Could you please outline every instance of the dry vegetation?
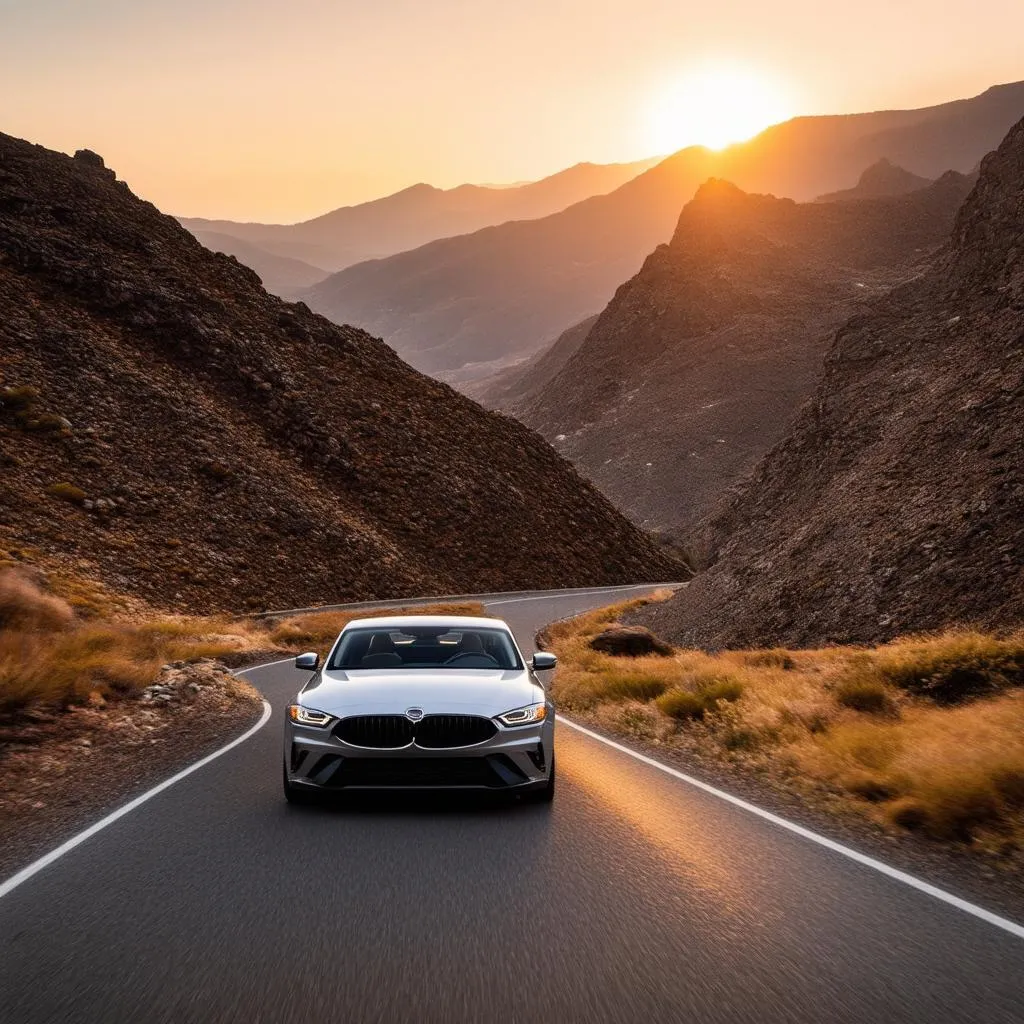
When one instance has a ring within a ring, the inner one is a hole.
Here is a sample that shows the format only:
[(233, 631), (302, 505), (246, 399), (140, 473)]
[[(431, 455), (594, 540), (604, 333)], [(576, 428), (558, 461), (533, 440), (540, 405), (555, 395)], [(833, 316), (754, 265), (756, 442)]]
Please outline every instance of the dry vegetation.
[(607, 729), (759, 773), (831, 808), (858, 810), (885, 825), (916, 830), (936, 839), (961, 841), (987, 851), (1009, 854), (1024, 849), (1024, 631), (1003, 638), (963, 629), (898, 640), (876, 648), (828, 648), (816, 650), (677, 651), (673, 657), (616, 658), (593, 650), (588, 641), (642, 601), (599, 610), (548, 629), (545, 644), (561, 658), (554, 689), (561, 708)]
[[(65, 581), (61, 589), (86, 596), (74, 607), (67, 598), (50, 591), (48, 582), (23, 570), (0, 570), (0, 714), (9, 718), (33, 705), (66, 706), (137, 693), (154, 682), (164, 664), (213, 659), (239, 664), (262, 653), (326, 649), (346, 622), (358, 616), (394, 614), (398, 609), (381, 609), (371, 612), (320, 612), (276, 620), (155, 616), (105, 617), (98, 596), (83, 583), (74, 588)], [(416, 609), (425, 614), (483, 614), (481, 605), (468, 603)]]

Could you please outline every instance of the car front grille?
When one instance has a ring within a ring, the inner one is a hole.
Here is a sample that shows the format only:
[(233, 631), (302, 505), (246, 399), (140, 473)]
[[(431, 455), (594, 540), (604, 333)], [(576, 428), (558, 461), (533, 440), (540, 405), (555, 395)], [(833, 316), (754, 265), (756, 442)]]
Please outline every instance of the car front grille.
[(337, 737), (347, 743), (367, 748), (390, 749), (406, 747), (412, 742), (415, 725), (404, 716), (398, 715), (374, 715), (372, 716), (355, 716), (342, 719), (333, 731)]
[(344, 742), (365, 748), (394, 749), (407, 747), (415, 740), (418, 746), (428, 749), (443, 749), (469, 746), (484, 742), (496, 734), (497, 728), (491, 720), (480, 716), (458, 715), (428, 715), (415, 724), (402, 715), (375, 715), (371, 716), (355, 716), (342, 719), (335, 728), (334, 734)]
[(416, 727), (415, 736), (416, 744), (421, 747), (431, 749), (451, 748), (469, 746), (486, 741), (496, 734), (497, 728), (490, 719), (477, 716), (459, 715), (428, 715)]

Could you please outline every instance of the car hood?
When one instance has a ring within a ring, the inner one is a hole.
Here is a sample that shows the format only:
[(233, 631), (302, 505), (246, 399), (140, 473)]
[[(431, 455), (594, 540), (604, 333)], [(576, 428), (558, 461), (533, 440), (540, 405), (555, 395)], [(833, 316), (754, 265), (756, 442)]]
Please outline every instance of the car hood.
[(413, 668), (396, 672), (386, 669), (379, 670), (325, 671), (300, 693), (300, 703), (338, 717), (366, 714), (402, 714), (409, 708), (420, 708), (427, 714), (471, 714), (492, 717), (514, 709), (546, 700), (544, 690), (523, 670), (462, 669), (447, 672)]

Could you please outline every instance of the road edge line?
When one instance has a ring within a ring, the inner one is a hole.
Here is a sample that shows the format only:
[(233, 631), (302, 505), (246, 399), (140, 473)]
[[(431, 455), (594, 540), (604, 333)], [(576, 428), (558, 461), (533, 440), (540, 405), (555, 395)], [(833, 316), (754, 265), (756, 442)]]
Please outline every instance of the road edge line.
[(779, 827), (954, 907), (1018, 938), (1024, 939), (1024, 926), (1002, 917), (925, 881), (791, 821), (610, 739), (559, 714), (559, 722), (614, 749)]
[(226, 745), (205, 756), (107, 815), (53, 850), (34, 861), (0, 884), (0, 900), (32, 877), (93, 836), (152, 798), (247, 740), (262, 728), (271, 717), (272, 709), (268, 701), (262, 700), (263, 712), (258, 722)]

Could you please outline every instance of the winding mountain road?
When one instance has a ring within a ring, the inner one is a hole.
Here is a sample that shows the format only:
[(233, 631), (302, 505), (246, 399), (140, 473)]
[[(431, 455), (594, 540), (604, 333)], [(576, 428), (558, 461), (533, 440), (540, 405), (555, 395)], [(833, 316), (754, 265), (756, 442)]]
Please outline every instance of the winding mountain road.
[[(834, 1024), (1024, 1022), (1024, 932), (978, 916), (562, 723), (558, 734), (559, 791), (553, 807), (390, 796), (327, 808), (289, 808), (279, 790), (281, 710), (302, 682), (289, 664), (273, 664), (247, 672), (274, 709), (270, 723), (218, 758), (149, 799), (0, 897), (0, 1018), (3, 1024), (209, 1022), (484, 1022), (669, 1021)], [(640, 591), (625, 589), (496, 597), (487, 607), (511, 623), (526, 651), (539, 625)]]

